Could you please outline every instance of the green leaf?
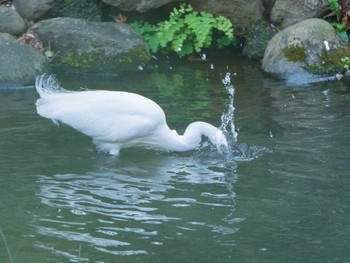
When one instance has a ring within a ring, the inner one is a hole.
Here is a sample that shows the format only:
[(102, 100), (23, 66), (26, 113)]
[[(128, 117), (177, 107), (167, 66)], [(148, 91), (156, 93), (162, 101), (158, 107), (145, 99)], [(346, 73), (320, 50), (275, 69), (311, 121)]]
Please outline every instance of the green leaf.
[(188, 55), (194, 52), (201, 53), (204, 48), (208, 48), (213, 42), (213, 33), (214, 31), (220, 35), (217, 40), (218, 47), (222, 47), (234, 42), (233, 27), (230, 20), (222, 16), (215, 17), (211, 14), (206, 12), (200, 12), (194, 11), (191, 5), (181, 4), (179, 9), (174, 8), (170, 15), (168, 20), (157, 23), (155, 26), (145, 22), (139, 22), (131, 24), (135, 31), (141, 34), (148, 43), (152, 52), (157, 52), (159, 49), (170, 50), (180, 55)]

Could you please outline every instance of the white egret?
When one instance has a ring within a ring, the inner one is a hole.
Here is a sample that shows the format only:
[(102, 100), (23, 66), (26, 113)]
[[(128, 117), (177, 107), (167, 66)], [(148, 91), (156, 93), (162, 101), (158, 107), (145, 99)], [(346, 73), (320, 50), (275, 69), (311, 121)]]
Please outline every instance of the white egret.
[(49, 76), (44, 74), (36, 78), (35, 87), (40, 96), (36, 103), (37, 113), (43, 117), (50, 119), (55, 123), (61, 122), (91, 137), (99, 150), (107, 152), (113, 155), (118, 155), (121, 148), (139, 146), (164, 149), (170, 151), (185, 151), (192, 150), (199, 146), (204, 135), (220, 150), (227, 148), (227, 141), (222, 131), (208, 123), (199, 121), (191, 123), (186, 129), (183, 135), (179, 135), (176, 131), (169, 128), (166, 122), (166, 118), (164, 113), (160, 106), (153, 101), (143, 96), (128, 92), (100, 90), (68, 91), (60, 87), (54, 76)]

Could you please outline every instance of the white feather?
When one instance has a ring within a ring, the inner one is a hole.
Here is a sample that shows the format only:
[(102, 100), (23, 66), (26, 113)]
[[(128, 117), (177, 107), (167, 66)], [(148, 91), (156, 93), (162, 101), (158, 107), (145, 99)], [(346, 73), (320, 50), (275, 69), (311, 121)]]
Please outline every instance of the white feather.
[(75, 92), (68, 91), (59, 86), (56, 80), (53, 76), (42, 75), (36, 78), (36, 89), (40, 96), (36, 103), (37, 111), (40, 116), (53, 120), (56, 124), (59, 121), (93, 138), (93, 141), (99, 149), (117, 155), (121, 148), (137, 146), (141, 146), (154, 147), (174, 151), (185, 151), (194, 149), (200, 144), (202, 134), (206, 136), (215, 144), (222, 144), (228, 146), (222, 131), (207, 123), (201, 122), (196, 122), (189, 125), (183, 136), (178, 135), (176, 131), (170, 129), (167, 124), (165, 114), (158, 104), (147, 98), (133, 93), (117, 91), (95, 90), (87, 90)]

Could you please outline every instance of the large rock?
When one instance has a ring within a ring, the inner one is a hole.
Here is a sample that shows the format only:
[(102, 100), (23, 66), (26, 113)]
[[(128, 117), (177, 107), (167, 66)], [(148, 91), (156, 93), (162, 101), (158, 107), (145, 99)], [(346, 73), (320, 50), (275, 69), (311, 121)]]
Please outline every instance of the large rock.
[(150, 0), (146, 1), (142, 0), (101, 0), (105, 3), (116, 7), (124, 11), (139, 11), (137, 12), (143, 13), (162, 6), (173, 2), (178, 2), (182, 0)]
[(334, 28), (327, 22), (321, 19), (309, 19), (298, 23), (283, 30), (278, 33), (270, 40), (263, 57), (262, 67), (265, 72), (276, 74), (283, 78), (288, 79), (292, 77), (296, 77), (300, 79), (305, 78), (306, 83), (311, 76), (304, 68), (306, 65), (317, 65), (319, 62), (319, 58), (323, 51), (331, 52), (336, 49), (344, 46), (344, 44), (337, 34)]
[(55, 0), (56, 5), (51, 13), (52, 17), (69, 17), (83, 19), (91, 21), (101, 22), (101, 18), (102, 10), (106, 9), (106, 18), (111, 19), (110, 15), (118, 15), (112, 12), (111, 8), (102, 8), (101, 3), (99, 0)]
[(6, 33), (0, 33), (0, 52), (1, 56), (0, 63), (0, 83), (4, 84), (5, 83), (15, 85), (22, 85), (33, 84), (36, 76), (50, 71), (50, 66), (44, 55), (35, 49), (28, 45), (19, 43), (13, 37)]
[(321, 17), (329, 7), (328, 0), (276, 0), (271, 12), (270, 19), (272, 23), (281, 28), (285, 28), (296, 23), (310, 18), (314, 18)]
[(71, 18), (53, 18), (55, 19), (44, 20), (37, 23), (35, 30), (39, 37), (46, 45), (46, 47), (51, 46), (51, 49), (56, 56), (54, 63), (66, 69), (88, 72), (105, 73), (114, 73), (126, 70), (137, 70), (139, 65), (148, 62), (151, 57), (148, 48), (147, 43), (126, 24), (110, 22), (91, 22), (79, 19)]
[(21, 35), (25, 32), (27, 27), (26, 23), (23, 19), (16, 11), (9, 7), (1, 6), (0, 7), (0, 32), (6, 33), (17, 36)]
[(190, 3), (196, 10), (209, 12), (215, 15), (221, 15), (231, 20), (233, 24), (235, 30), (235, 34), (244, 35), (249, 32), (252, 25), (264, 19), (264, 8), (262, 0), (250, 0), (248, 5), (247, 0), (229, 0), (211, 1), (207, 1), (189, 0), (188, 3)]
[(250, 0), (248, 5), (246, 0), (234, 0), (206, 1), (190, 0), (186, 1), (178, 0), (147, 0), (149, 1), (141, 0), (102, 0), (107, 4), (114, 6), (124, 11), (136, 11), (143, 13), (168, 4), (174, 4), (181, 2), (185, 2), (192, 5), (195, 10), (208, 12), (217, 15), (221, 15), (230, 19), (234, 25), (235, 33), (242, 35), (248, 32), (251, 25), (256, 23), (260, 20), (264, 19), (264, 8), (263, 1), (259, 0)]
[(16, 38), (10, 34), (8, 33), (1, 33), (0, 31), (0, 44), (3, 44), (16, 43)]
[(55, 0), (13, 0), (13, 5), (21, 16), (29, 21), (37, 21), (42, 18), (46, 16), (55, 5)]
[(245, 56), (249, 58), (262, 58), (269, 41), (273, 36), (276, 33), (271, 29), (270, 29), (266, 23), (267, 22), (261, 22), (254, 25), (252, 26), (250, 32), (246, 35), (246, 39), (242, 53)]

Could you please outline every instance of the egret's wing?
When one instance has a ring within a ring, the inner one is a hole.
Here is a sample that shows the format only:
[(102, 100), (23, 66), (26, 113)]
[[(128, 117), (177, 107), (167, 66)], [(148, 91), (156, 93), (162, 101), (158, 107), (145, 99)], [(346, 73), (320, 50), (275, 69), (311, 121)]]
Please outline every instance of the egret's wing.
[(38, 100), (37, 105), (38, 113), (42, 116), (56, 121), (60, 121), (93, 138), (94, 140), (109, 142), (124, 142), (136, 138), (141, 138), (149, 135), (158, 127), (165, 124), (165, 116), (163, 111), (157, 104), (150, 100), (139, 95), (125, 92), (97, 91), (81, 91), (83, 92), (61, 93), (57, 93)]

